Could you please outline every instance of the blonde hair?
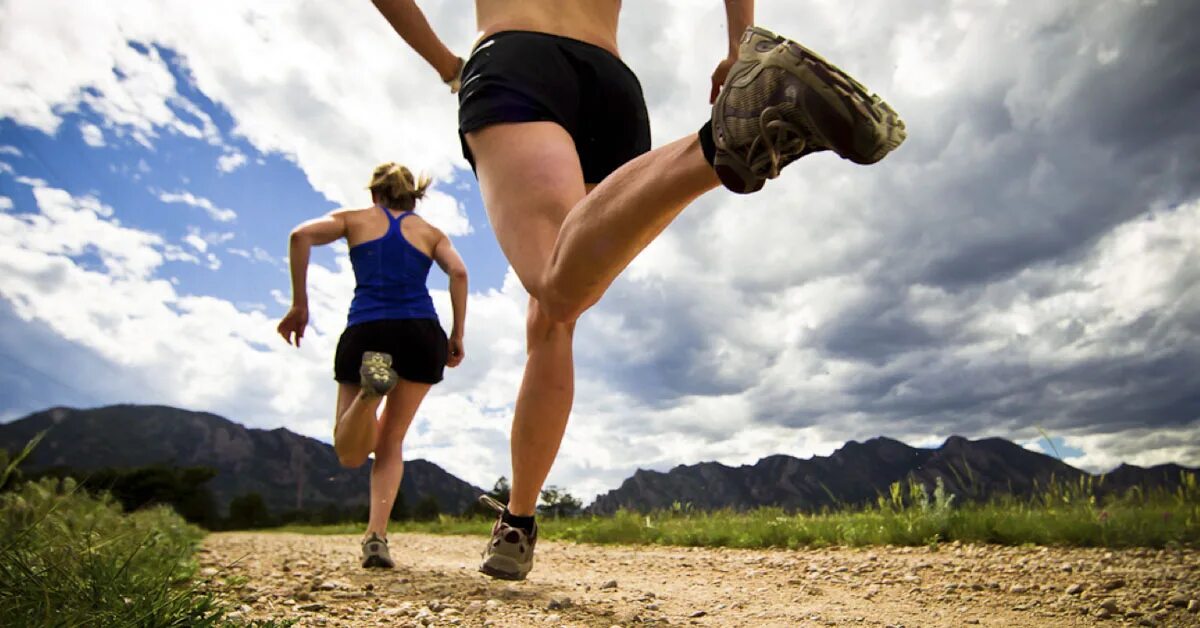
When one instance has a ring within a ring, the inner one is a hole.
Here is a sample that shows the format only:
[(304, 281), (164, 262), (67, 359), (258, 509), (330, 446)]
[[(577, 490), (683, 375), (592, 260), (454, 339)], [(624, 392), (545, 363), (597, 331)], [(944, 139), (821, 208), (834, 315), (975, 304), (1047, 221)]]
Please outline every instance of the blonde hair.
[(431, 182), (431, 178), (423, 174), (419, 177), (415, 177), (407, 167), (391, 162), (387, 162), (376, 167), (373, 173), (371, 181), (368, 187), (378, 202), (385, 207), (402, 211), (409, 211), (413, 209), (417, 201), (422, 199)]

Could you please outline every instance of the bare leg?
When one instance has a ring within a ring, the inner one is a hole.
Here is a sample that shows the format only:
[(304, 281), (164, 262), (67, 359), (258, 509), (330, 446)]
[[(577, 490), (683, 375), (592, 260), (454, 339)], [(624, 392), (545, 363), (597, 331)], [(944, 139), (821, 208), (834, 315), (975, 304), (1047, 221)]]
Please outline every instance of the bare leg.
[(341, 465), (347, 468), (356, 468), (364, 463), (375, 446), (376, 430), (376, 412), (384, 397), (363, 394), (358, 385), (343, 383), (339, 383), (336, 421), (334, 433), (334, 448)]
[(380, 419), (371, 473), (370, 488), (371, 501), (367, 535), (373, 532), (386, 537), (387, 523), (403, 477), (403, 461), (402, 450), (403, 440), (421, 402), (431, 388), (430, 384), (413, 382), (401, 379), (389, 394)]
[(513, 478), (509, 506), (510, 513), (521, 515), (533, 515), (541, 489), (556, 457), (566, 427), (573, 402), (574, 384), (573, 359), (573, 341), (574, 323), (561, 323), (550, 320), (542, 311), (537, 301), (531, 298), (527, 315), (527, 361), (514, 412), (510, 446), (512, 459)]
[(597, 302), (615, 279), (641, 251), (645, 249), (685, 207), (701, 195), (719, 185), (719, 180), (711, 166), (704, 159), (698, 137), (693, 134), (638, 157), (608, 176), (571, 210), (564, 222), (542, 281), (539, 299), (554, 320), (572, 321)]
[[(501, 247), (528, 292), (534, 295), (563, 221), (570, 209), (587, 193), (573, 140), (560, 126), (546, 122), (491, 126), (467, 137), (477, 160), (477, 168), (483, 200)], [(509, 511), (519, 515), (533, 515), (540, 491), (555, 459), (573, 401), (574, 384), (572, 347), (574, 324), (552, 321), (532, 297), (527, 316), (527, 362), (514, 413), (511, 443), (513, 470)]]
[(556, 456), (573, 401), (572, 323), (579, 314), (596, 302), (619, 273), (694, 199), (720, 182), (703, 157), (697, 137), (685, 138), (630, 161), (588, 193), (572, 139), (559, 125), (547, 122), (494, 125), (470, 134), (467, 139), (476, 161), (483, 200), (501, 247), (531, 297), (527, 326), (528, 360), (516, 405), (512, 433), (513, 482), (509, 510), (517, 515), (532, 515), (542, 486)]

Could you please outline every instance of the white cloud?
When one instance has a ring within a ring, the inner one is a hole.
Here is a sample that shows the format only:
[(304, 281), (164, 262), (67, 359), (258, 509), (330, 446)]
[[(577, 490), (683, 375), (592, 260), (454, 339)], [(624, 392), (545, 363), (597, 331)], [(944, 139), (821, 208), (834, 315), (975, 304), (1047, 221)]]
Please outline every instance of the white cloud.
[(234, 171), (245, 164), (247, 160), (246, 156), (242, 152), (235, 151), (230, 153), (227, 153), (218, 158), (217, 166), (219, 171), (225, 173), (229, 173)]
[(0, 211), (6, 211), (12, 209), (14, 205), (12, 199), (8, 197), (4, 196), (0, 196)]
[[(1167, 440), (1136, 452), (1147, 436), (1105, 407), (1133, 413), (1153, 383), (1121, 383), (1137, 360), (1195, 354), (1197, 210), (1193, 190), (1176, 179), (1193, 133), (1179, 123), (1171, 140), (1120, 141), (1141, 117), (1114, 108), (1085, 117), (1083, 103), (1138, 103), (1135, 89), (1105, 90), (1105, 77), (1151, 76), (1157, 42), (1129, 38), (1168, 20), (1144, 3), (1061, 1), (1037, 4), (932, 2), (916, 6), (868, 6), (810, 0), (802, 13), (784, 4), (758, 6), (759, 22), (802, 39), (879, 91), (906, 117), (911, 139), (879, 167), (857, 168), (826, 154), (807, 157), (753, 198), (711, 193), (692, 206), (635, 264), (579, 326), (577, 407), (551, 480), (585, 495), (614, 486), (636, 466), (660, 468), (706, 459), (743, 464), (768, 453), (827, 454), (836, 443), (882, 433), (919, 442), (939, 441), (951, 432), (1029, 438), (1035, 413), (1097, 467), (1123, 456), (1146, 463), (1175, 457), (1196, 465), (1184, 418), (1158, 432)], [(0, 115), (50, 132), (70, 110), (91, 106), (110, 127), (148, 144), (162, 129), (213, 143), (212, 121), (183, 98), (158, 50), (136, 51), (127, 41), (155, 42), (178, 52), (199, 90), (229, 111), (239, 134), (258, 150), (292, 158), (316, 189), (342, 205), (362, 204), (364, 175), (379, 161), (398, 160), (447, 180), (460, 161), (453, 98), (367, 3), (345, 6), (314, 2), (246, 6), (232, 1), (169, 7), (137, 1), (104, 8), (29, 1), (0, 6), (0, 54), (19, 69), (0, 80)], [(511, 273), (503, 289), (471, 297), (467, 362), (431, 395), (411, 436), (411, 455), (427, 455), (480, 485), (507, 471), (505, 435), (523, 359), (523, 298)], [(657, 145), (694, 131), (708, 114), (706, 80), (725, 47), (720, 4), (676, 0), (624, 12), (620, 47), (645, 87)], [(285, 424), (327, 439), (331, 389), (327, 363), (344, 318), (352, 283), (344, 257), (332, 268), (313, 266), (314, 333), (300, 352), (249, 358), (247, 364), (283, 369), (301, 390), (286, 395), (284, 380), (267, 382), (269, 406), (239, 399), (236, 375), (193, 364), (180, 398), (269, 426)], [(156, 343), (184, 351), (171, 336), (227, 316), (231, 325), (200, 334), (199, 358), (250, 351), (232, 329), (252, 329), (271, 347), (271, 320), (210, 297), (180, 295), (160, 280), (174, 309), (140, 325)], [(455, 2), (422, 2), (439, 32), (460, 52), (473, 40), (473, 25)], [(419, 211), (452, 235), (472, 231), (460, 202), (434, 192)], [(109, 281), (42, 251), (37, 261), (83, 286)], [(140, 248), (201, 263), (215, 244), (196, 233), (209, 251), (144, 241)], [(128, 337), (131, 314), (104, 299), (94, 314)], [(233, 212), (181, 191), (171, 197), (231, 221)], [(1100, 367), (1119, 374), (1101, 384), (1071, 379), (1072, 370)], [(154, 258), (122, 259), (113, 253), (115, 268), (132, 275), (155, 267)], [(131, 369), (155, 370), (154, 358), (104, 349)], [(278, 257), (248, 244), (229, 253), (281, 266)], [(101, 219), (100, 209), (76, 199), (65, 203)], [(240, 152), (226, 152), (217, 167), (233, 166)], [(31, 302), (55, 302), (30, 291), (20, 293)], [(1140, 166), (1164, 154), (1163, 168)]]
[(81, 123), (79, 128), (82, 138), (86, 144), (92, 147), (101, 147), (105, 146), (105, 142), (103, 132), (99, 127), (94, 124), (88, 123)]
[(214, 220), (220, 222), (233, 222), (238, 215), (233, 210), (217, 207), (208, 199), (196, 196), (189, 192), (176, 192), (172, 193), (163, 191), (158, 194), (159, 200), (165, 203), (180, 203), (202, 209)]
[(0, 145), (0, 154), (5, 154), (14, 156), (18, 157), (22, 157), (23, 155), (22, 151), (16, 147), (11, 145)]
[(190, 233), (182, 239), (193, 248), (202, 253), (207, 251), (208, 243), (200, 236), (194, 233)]
[(472, 233), (473, 229), (468, 220), (465, 209), (462, 203), (449, 195), (434, 189), (428, 192), (426, 196), (417, 207), (417, 213), (431, 224), (451, 236), (460, 236)]

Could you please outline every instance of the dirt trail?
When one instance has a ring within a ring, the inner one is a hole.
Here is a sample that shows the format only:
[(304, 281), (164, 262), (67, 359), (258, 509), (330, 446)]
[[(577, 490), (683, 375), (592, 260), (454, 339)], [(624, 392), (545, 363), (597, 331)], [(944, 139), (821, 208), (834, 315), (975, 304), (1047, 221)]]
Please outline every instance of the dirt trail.
[(1124, 551), (943, 545), (935, 551), (925, 548), (820, 549), (792, 551), (590, 545), (541, 541), (531, 579), (520, 583), (497, 582), (475, 572), (484, 537), (453, 537), (407, 534), (392, 534), (392, 552), (400, 567), (390, 571), (365, 571), (357, 565), (358, 538), (267, 533), (225, 533), (209, 535), (201, 551), (202, 576), (246, 618), (297, 618), (299, 626), (625, 626), (639, 624), (722, 626), (1096, 626), (1200, 626), (1200, 552), (1193, 550), (1138, 550)]

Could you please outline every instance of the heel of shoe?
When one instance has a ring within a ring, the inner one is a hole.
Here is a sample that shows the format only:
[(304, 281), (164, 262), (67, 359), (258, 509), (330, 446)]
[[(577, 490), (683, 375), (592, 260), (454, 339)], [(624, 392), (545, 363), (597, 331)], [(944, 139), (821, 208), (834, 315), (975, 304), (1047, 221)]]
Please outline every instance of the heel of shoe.
[(744, 162), (726, 152), (719, 151), (714, 159), (713, 168), (724, 187), (737, 194), (749, 194), (760, 190), (763, 186), (765, 181), (753, 173)]

